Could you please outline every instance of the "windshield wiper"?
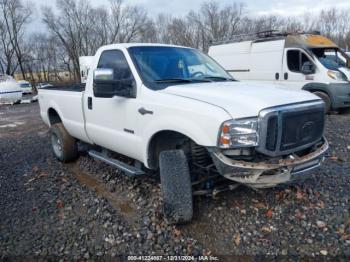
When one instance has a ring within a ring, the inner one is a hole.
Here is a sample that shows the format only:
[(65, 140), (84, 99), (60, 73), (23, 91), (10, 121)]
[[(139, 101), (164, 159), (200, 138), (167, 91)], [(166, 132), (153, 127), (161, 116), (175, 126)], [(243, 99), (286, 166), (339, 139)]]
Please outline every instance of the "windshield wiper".
[(168, 82), (192, 82), (192, 80), (183, 78), (167, 78), (165, 79), (158, 79), (153, 81), (156, 82), (161, 83), (165, 82), (163, 83)]
[(180, 82), (189, 83), (198, 81), (205, 82), (210, 82), (210, 80), (193, 78), (189, 79), (190, 78), (169, 78), (165, 79), (158, 79), (153, 81), (158, 83), (175, 82)]
[(220, 80), (229, 81), (235, 81), (234, 79), (230, 78), (223, 77), (217, 76), (206, 76), (202, 78), (207, 79)]

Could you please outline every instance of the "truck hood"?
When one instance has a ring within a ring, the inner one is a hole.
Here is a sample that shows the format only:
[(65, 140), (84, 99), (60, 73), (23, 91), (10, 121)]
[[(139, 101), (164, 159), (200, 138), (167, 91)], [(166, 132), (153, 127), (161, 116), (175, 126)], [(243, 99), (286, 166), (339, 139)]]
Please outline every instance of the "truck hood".
[(175, 95), (197, 100), (223, 108), (233, 118), (240, 118), (257, 116), (262, 109), (277, 106), (314, 100), (320, 100), (317, 96), (305, 91), (297, 91), (286, 89), (286, 87), (269, 84), (263, 84), (244, 82), (212, 82), (208, 83), (196, 83), (170, 86), (160, 92)]

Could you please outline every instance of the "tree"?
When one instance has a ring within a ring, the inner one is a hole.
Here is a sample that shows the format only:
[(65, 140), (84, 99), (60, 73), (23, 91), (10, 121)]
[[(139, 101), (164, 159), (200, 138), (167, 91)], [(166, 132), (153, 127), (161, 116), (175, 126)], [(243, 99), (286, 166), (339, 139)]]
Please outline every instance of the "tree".
[(121, 0), (110, 1), (110, 8), (106, 9), (102, 7), (98, 8), (93, 8), (88, 1), (58, 0), (57, 3), (58, 14), (54, 13), (51, 8), (47, 7), (43, 8), (43, 22), (48, 27), (50, 34), (58, 39), (62, 45), (71, 61), (72, 61), (75, 79), (78, 79), (80, 74), (79, 65), (79, 56), (93, 55), (100, 46), (113, 43), (128, 42), (139, 40), (141, 35), (146, 31), (145, 29), (149, 21), (147, 14), (142, 8), (124, 5)]
[(269, 30), (276, 30), (294, 32), (319, 30), (343, 48), (350, 47), (350, 10), (342, 10), (335, 8), (323, 10), (316, 14), (312, 13), (305, 13), (304, 15), (284, 17), (276, 15), (257, 16), (253, 17), (245, 14), (246, 5), (239, 3), (234, 3), (230, 5), (223, 5), (213, 1), (203, 3), (198, 10), (191, 10), (183, 16), (175, 16), (162, 13), (155, 18), (149, 18), (145, 9), (140, 7), (128, 5), (121, 0), (110, 0), (106, 6), (94, 7), (90, 5), (90, 0), (57, 0), (55, 12), (50, 8), (46, 7), (42, 8), (43, 22), (49, 31), (45, 34), (35, 34), (31, 39), (23, 37), (25, 25), (29, 22), (31, 12), (24, 10), (20, 0), (0, 0), (1, 13), (6, 15), (0, 16), (0, 71), (12, 74), (19, 68), (23, 71), (32, 72), (37, 71), (44, 72), (43, 80), (48, 82), (53, 72), (58, 78), (60, 71), (70, 71), (77, 81), (80, 75), (79, 64), (79, 56), (94, 55), (100, 46), (113, 43), (136, 42), (153, 42), (182, 45), (200, 49), (206, 53), (212, 41), (229, 39), (238, 34), (243, 34)]
[[(21, 0), (0, 0), (0, 11), (1, 15), (0, 22), (2, 26), (6, 36), (5, 36), (16, 56), (17, 62), (20, 68), (23, 77), (25, 80), (24, 59), (24, 55), (22, 51), (22, 46), (24, 30), (25, 25), (29, 23), (32, 12), (29, 2), (27, 6), (22, 5)], [(10, 55), (12, 51), (7, 49), (7, 55)], [(10, 59), (11, 58), (7, 57), (8, 64)]]
[(0, 69), (2, 74), (12, 75), (15, 71), (17, 67), (17, 63), (14, 58), (15, 54), (15, 51), (11, 44), (10, 37), (3, 22), (4, 21), (0, 21)]

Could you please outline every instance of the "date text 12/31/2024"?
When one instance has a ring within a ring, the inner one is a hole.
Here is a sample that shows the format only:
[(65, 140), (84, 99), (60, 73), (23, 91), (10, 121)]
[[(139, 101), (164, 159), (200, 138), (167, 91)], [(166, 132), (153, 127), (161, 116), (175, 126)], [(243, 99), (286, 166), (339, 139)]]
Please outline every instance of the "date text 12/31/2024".
[(218, 257), (214, 256), (196, 256), (198, 257), (192, 256), (128, 256), (127, 259), (129, 261), (218, 261), (219, 259)]

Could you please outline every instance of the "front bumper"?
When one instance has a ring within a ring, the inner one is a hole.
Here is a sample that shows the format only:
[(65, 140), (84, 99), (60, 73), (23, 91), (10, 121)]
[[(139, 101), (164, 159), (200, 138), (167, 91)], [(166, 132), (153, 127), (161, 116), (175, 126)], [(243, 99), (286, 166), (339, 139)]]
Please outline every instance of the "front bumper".
[(339, 83), (332, 84), (332, 83), (328, 85), (329, 92), (331, 93), (332, 99), (332, 109), (349, 108), (350, 106), (350, 83), (341, 84)]
[(322, 144), (309, 153), (300, 157), (294, 155), (290, 155), (289, 158), (281, 159), (277, 163), (261, 162), (251, 162), (238, 160), (234, 160), (226, 156), (220, 151), (214, 151), (210, 153), (217, 169), (221, 175), (228, 179), (256, 188), (264, 188), (273, 187), (279, 184), (287, 183), (296, 180), (301, 180), (310, 177), (320, 166), (324, 158), (324, 156), (329, 146), (327, 140), (323, 138)]

